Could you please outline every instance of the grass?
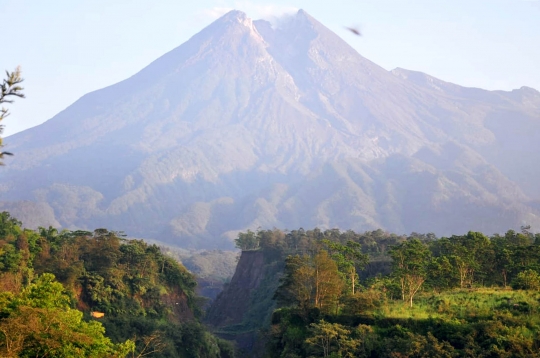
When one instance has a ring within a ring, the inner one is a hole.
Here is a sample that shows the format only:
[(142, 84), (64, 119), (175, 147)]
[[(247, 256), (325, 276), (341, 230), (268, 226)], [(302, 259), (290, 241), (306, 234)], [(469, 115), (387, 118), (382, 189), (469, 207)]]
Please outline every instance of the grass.
[(540, 292), (536, 291), (508, 290), (496, 288), (480, 288), (478, 289), (456, 290), (441, 293), (425, 292), (416, 296), (412, 309), (406, 302), (396, 301), (390, 301), (371, 312), (374, 316), (383, 318), (410, 319), (420, 320), (425, 319), (456, 319), (470, 322), (485, 319), (494, 319), (498, 316), (519, 317), (520, 321), (528, 325), (535, 326), (540, 324)]

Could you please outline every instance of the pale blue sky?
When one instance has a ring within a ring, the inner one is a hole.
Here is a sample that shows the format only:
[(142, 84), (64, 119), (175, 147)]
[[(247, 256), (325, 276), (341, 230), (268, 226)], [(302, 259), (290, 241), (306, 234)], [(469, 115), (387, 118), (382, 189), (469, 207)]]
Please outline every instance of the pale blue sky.
[[(421, 71), (447, 81), (466, 86), (509, 90), (526, 85), (540, 90), (540, 0), (339, 0), (329, 1), (299, 0), (249, 1), (107, 0), (78, 1), (73, 0), (0, 0), (0, 22), (3, 34), (1, 43), (0, 70), (22, 66), (26, 97), (10, 107), (12, 115), (4, 121), (6, 136), (44, 122), (85, 94), (129, 77), (160, 56), (181, 44), (229, 9), (240, 9), (254, 19), (271, 17), (302, 8), (351, 44), (359, 53), (388, 70), (398, 67)], [(342, 27), (359, 24), (365, 36), (357, 38)]]

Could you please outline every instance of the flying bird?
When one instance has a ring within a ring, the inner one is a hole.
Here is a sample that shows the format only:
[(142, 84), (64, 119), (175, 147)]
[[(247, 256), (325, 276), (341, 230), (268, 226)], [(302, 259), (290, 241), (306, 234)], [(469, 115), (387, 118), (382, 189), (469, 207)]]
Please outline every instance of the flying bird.
[(354, 34), (358, 36), (362, 36), (361, 32), (360, 31), (357, 27), (345, 27), (346, 29), (350, 31)]
[(9, 152), (2, 152), (1, 151), (0, 156), (6, 155), (13, 156), (13, 153)]

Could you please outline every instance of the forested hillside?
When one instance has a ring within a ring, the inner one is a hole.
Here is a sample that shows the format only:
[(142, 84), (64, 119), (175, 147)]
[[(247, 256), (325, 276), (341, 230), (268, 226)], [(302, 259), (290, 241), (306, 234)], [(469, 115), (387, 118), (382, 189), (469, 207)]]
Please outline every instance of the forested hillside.
[[(437, 238), (432, 234), (393, 235), (380, 230), (362, 233), (334, 230), (297, 230), (286, 232), (278, 230), (241, 233), (236, 241), (238, 246), (245, 250), (240, 261), (256, 253), (262, 258), (261, 275), (243, 304), (245, 310), (242, 314), (220, 311), (220, 307), (231, 307), (235, 304), (227, 301), (227, 297), (234, 297), (234, 290), (242, 286), (238, 270), (231, 282), (232, 290), (227, 289), (218, 297), (207, 318), (224, 336), (235, 338), (252, 356), (291, 357), (538, 357), (540, 344), (540, 234), (533, 234), (524, 226), (521, 232), (509, 231), (504, 235), (487, 236), (478, 232), (470, 232), (466, 235)], [(265, 341), (265, 349), (252, 343), (257, 339)], [(248, 272), (254, 268), (243, 266), (241, 271)], [(247, 332), (256, 339), (246, 341)]]
[(21, 228), (21, 224), (6, 211), (0, 214), (0, 357), (231, 357), (234, 353), (232, 345), (211, 335), (199, 322), (200, 311), (195, 291), (195, 277), (173, 258), (164, 255), (156, 245), (149, 245), (142, 241), (123, 239), (121, 233), (98, 229), (93, 232), (79, 231), (58, 231), (51, 227), (35, 231)]

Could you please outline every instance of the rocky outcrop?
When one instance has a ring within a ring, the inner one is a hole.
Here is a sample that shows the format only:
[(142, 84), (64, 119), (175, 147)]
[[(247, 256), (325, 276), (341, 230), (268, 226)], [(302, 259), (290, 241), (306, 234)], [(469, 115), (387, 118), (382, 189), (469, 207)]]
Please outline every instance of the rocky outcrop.
[(161, 300), (166, 306), (171, 308), (170, 313), (170, 319), (177, 322), (193, 321), (195, 317), (191, 308), (189, 305), (187, 294), (177, 287), (171, 292), (167, 294), (161, 296)]
[(264, 256), (262, 251), (243, 251), (241, 255), (234, 275), (231, 281), (217, 298), (209, 310), (207, 317), (207, 322), (211, 325), (219, 328), (242, 323), (245, 313), (249, 310), (251, 301), (251, 294), (255, 289), (259, 287), (264, 276)]
[(241, 255), (234, 275), (231, 281), (217, 298), (208, 311), (206, 321), (213, 329), (215, 334), (227, 340), (235, 341), (238, 348), (245, 357), (261, 357), (264, 350), (265, 342), (264, 335), (260, 331), (269, 325), (271, 315), (275, 308), (275, 303), (272, 298), (279, 283), (283, 268), (283, 263), (271, 259), (262, 251), (243, 251)]

